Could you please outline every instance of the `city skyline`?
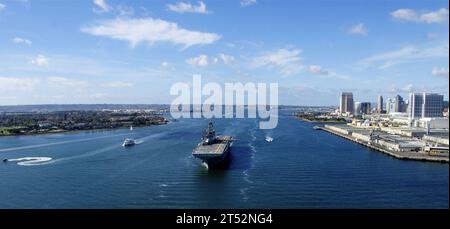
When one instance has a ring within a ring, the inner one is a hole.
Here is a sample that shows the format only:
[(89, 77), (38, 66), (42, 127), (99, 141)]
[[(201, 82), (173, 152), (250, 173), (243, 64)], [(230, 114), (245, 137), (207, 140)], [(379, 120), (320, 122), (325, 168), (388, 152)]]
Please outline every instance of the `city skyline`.
[(344, 116), (360, 116), (373, 113), (378, 114), (387, 114), (391, 115), (394, 114), (398, 115), (402, 113), (408, 115), (408, 119), (444, 117), (444, 110), (448, 108), (448, 100), (446, 106), (444, 103), (444, 95), (435, 93), (409, 93), (407, 101), (401, 96), (397, 94), (394, 98), (387, 98), (386, 102), (383, 102), (383, 96), (379, 95), (375, 103), (371, 102), (355, 101), (352, 92), (342, 92), (340, 99), (340, 103), (338, 111), (338, 114)]
[(169, 104), (174, 97), (169, 94), (170, 86), (178, 82), (189, 82), (193, 74), (201, 74), (206, 82), (250, 82), (279, 83), (279, 103), (287, 105), (338, 105), (341, 92), (353, 92), (357, 102), (376, 102), (378, 94), (386, 100), (398, 94), (405, 99), (410, 92), (430, 92), (442, 94), (448, 100), (448, 63), (448, 1), (397, 1), (387, 4), (345, 1), (283, 2), (264, 0), (202, 1), (124, 1), (102, 0), (66, 1), (0, 0), (0, 98), (0, 105), (34, 104), (112, 103)]

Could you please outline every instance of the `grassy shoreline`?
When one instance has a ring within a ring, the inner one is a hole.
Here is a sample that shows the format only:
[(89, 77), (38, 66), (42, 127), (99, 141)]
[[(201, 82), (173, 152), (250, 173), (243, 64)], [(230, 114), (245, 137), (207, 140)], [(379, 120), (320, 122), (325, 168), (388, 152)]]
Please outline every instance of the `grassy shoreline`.
[(317, 118), (308, 116), (308, 117), (298, 115), (294, 115), (295, 118), (306, 122), (313, 123), (348, 123), (345, 120), (341, 119), (335, 119)]

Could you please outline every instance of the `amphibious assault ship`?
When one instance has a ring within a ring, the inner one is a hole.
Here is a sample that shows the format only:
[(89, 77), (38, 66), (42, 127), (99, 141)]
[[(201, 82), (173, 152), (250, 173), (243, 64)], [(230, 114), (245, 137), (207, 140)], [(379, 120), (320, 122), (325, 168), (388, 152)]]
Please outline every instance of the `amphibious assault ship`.
[(210, 169), (216, 167), (226, 160), (230, 150), (232, 144), (233, 138), (230, 136), (216, 136), (215, 132), (213, 128), (213, 123), (209, 122), (208, 127), (204, 132), (203, 137), (202, 135), (202, 140), (194, 150), (193, 149), (192, 155), (197, 158), (201, 160), (206, 167)]

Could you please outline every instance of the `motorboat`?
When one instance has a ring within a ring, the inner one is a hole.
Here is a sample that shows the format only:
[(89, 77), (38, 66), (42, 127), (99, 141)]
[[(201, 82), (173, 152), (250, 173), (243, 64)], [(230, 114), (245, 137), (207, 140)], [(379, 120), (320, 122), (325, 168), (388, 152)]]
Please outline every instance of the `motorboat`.
[(132, 139), (126, 138), (123, 143), (122, 146), (125, 147), (132, 146), (136, 144), (136, 141)]

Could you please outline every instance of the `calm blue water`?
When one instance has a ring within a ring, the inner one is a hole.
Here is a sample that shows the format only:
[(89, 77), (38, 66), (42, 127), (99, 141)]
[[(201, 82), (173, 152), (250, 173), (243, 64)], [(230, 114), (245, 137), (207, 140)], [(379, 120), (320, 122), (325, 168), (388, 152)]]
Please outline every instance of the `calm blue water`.
[[(126, 130), (100, 131), (33, 136), (0, 137), (0, 158), (51, 157), (51, 161), (45, 162), (41, 165), (25, 166), (12, 162), (0, 164), (0, 208), (449, 208), (449, 166), (445, 164), (398, 160), (324, 132), (312, 130), (312, 124), (298, 121), (288, 115), (280, 115), (278, 128), (269, 131), (259, 130), (257, 121), (253, 119), (215, 119), (217, 133), (234, 135), (236, 139), (231, 152), (231, 160), (227, 170), (209, 172), (189, 154), (198, 142), (202, 130), (207, 126), (207, 120), (186, 119), (163, 126), (135, 128), (133, 132)], [(124, 137), (138, 138), (142, 143), (130, 148), (120, 147)], [(264, 136), (273, 136), (274, 142), (267, 143)]]

